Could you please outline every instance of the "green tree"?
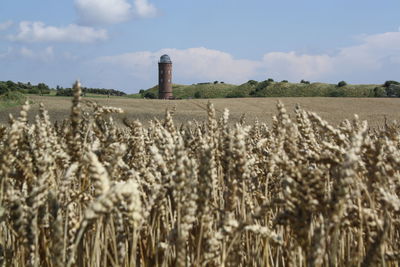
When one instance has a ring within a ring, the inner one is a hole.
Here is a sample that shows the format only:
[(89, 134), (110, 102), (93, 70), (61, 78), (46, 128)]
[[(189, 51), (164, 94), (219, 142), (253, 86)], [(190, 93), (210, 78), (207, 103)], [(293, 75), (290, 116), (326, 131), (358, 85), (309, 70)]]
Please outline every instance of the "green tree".
[(391, 85), (400, 85), (400, 83), (396, 81), (392, 80), (389, 80), (384, 83), (384, 87), (389, 87)]
[(305, 84), (310, 84), (310, 82), (303, 79), (299, 82)]
[(14, 91), (18, 89), (16, 84), (13, 82), (9, 80), (9, 81), (6, 82), (6, 85), (9, 91)]

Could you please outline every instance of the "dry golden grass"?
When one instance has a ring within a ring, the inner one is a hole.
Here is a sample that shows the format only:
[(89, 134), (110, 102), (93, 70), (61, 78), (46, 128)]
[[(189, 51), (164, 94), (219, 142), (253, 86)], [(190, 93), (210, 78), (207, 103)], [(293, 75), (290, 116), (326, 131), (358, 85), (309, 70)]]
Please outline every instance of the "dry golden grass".
[[(230, 121), (228, 110), (220, 111), (226, 100), (220, 100), (217, 108), (203, 101), (177, 101), (181, 110), (196, 106), (206, 114), (205, 121), (186, 123), (180, 127), (173, 121), (178, 112), (171, 109), (165, 112), (163, 119), (147, 122), (148, 127), (136, 120), (124, 120), (125, 127), (116, 124), (109, 114), (120, 114), (122, 109), (82, 102), (79, 83), (75, 83), (73, 100), (66, 120), (52, 124), (46, 109), (42, 104), (33, 123), (28, 122), (29, 104), (24, 105), (16, 118), (11, 118), (8, 125), (0, 128), (0, 266), (235, 266), (400, 266), (400, 125), (384, 123), (382, 128), (370, 130), (367, 122), (355, 117), (334, 127), (314, 113), (296, 106), (291, 116), (280, 101), (270, 124), (243, 118), (233, 125)], [(246, 100), (236, 105), (253, 112), (268, 103), (258, 100)], [(152, 109), (150, 104), (172, 105), (174, 101), (137, 101)]]
[[(306, 110), (313, 111), (317, 113), (331, 124), (336, 125), (345, 119), (352, 119), (354, 114), (358, 114), (361, 120), (368, 120), (370, 126), (373, 127), (382, 125), (386, 116), (387, 121), (400, 120), (400, 99), (394, 98), (317, 98), (255, 98), (233, 99), (213, 99), (211, 100), (215, 107), (217, 114), (220, 115), (225, 107), (230, 110), (231, 122), (237, 122), (243, 113), (245, 113), (248, 121), (253, 123), (256, 118), (270, 124), (272, 116), (275, 112), (275, 107), (278, 100), (282, 101), (285, 105), (289, 113), (292, 114), (296, 103)], [(123, 116), (117, 116), (118, 120), (124, 117), (126, 117), (132, 120), (137, 119), (141, 120), (146, 126), (148, 121), (155, 118), (162, 119), (166, 108), (170, 108), (176, 105), (176, 111), (174, 119), (177, 124), (183, 123), (192, 120), (203, 120), (207, 118), (205, 112), (208, 100), (178, 100), (172, 101), (117, 98), (84, 98), (83, 101), (89, 100), (97, 102), (101, 105), (113, 106), (122, 108), (125, 112)], [(51, 121), (66, 119), (69, 115), (71, 98), (66, 97), (32, 96), (33, 104), (28, 118), (32, 120), (37, 113), (39, 108), (39, 103), (43, 103), (46, 107), (50, 115)], [(18, 114), (19, 107), (17, 107), (0, 110), (0, 123), (7, 123), (9, 113)]]

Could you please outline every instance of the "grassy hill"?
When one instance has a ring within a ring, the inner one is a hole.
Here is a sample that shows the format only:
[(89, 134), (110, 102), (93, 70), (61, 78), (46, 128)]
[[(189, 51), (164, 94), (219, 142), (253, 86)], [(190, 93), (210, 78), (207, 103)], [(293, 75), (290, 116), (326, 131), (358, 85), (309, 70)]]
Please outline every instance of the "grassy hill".
[[(199, 98), (227, 98), (250, 97), (375, 97), (400, 96), (400, 88), (398, 85), (372, 84), (345, 84), (337, 85), (339, 84), (316, 83), (311, 83), (304, 81), (300, 83), (290, 83), (285, 81), (281, 82), (275, 82), (270, 79), (260, 82), (252, 80), (240, 85), (227, 84), (223, 83), (212, 83), (185, 85), (173, 84), (173, 91), (174, 97), (178, 99)], [(143, 91), (139, 94), (128, 95), (129, 97), (136, 98), (140, 98), (144, 97), (151, 98), (158, 98), (158, 85)], [(397, 86), (395, 89), (393, 86)]]
[[(238, 86), (236, 85), (221, 83), (213, 84), (215, 83), (208, 83), (206, 84), (199, 84), (187, 85), (173, 84), (173, 91), (175, 98), (180, 98), (184, 99), (191, 98), (224, 98), (228, 94), (232, 92)], [(140, 98), (147, 93), (152, 93), (157, 99), (158, 95), (158, 85), (153, 87), (146, 90), (141, 94), (135, 94), (129, 95), (129, 97)]]

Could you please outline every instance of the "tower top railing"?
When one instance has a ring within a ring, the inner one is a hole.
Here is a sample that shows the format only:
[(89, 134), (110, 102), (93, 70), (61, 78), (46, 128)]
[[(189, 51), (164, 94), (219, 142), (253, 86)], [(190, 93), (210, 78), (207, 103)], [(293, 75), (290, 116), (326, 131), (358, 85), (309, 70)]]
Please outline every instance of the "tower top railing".
[(172, 63), (171, 59), (170, 58), (167, 54), (165, 54), (161, 56), (159, 62), (160, 63)]

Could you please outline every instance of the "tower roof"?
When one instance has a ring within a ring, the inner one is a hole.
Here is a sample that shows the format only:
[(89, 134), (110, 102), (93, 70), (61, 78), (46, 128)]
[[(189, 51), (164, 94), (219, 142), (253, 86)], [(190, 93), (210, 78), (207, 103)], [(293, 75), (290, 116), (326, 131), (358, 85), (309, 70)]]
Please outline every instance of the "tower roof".
[(160, 63), (172, 63), (171, 59), (170, 58), (167, 54), (165, 54), (161, 56), (160, 59)]

